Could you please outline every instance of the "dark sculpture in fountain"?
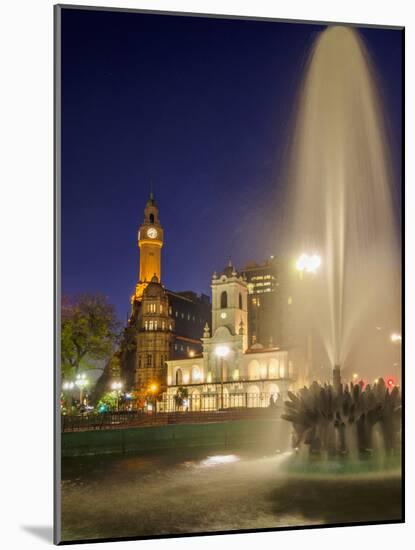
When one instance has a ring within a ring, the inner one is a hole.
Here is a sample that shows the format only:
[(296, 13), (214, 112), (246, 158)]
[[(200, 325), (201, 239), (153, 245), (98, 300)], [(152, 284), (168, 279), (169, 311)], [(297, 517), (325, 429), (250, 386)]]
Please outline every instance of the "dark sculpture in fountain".
[(343, 385), (339, 379), (334, 377), (332, 385), (313, 382), (309, 388), (305, 387), (297, 393), (288, 392), (289, 399), (285, 403), (285, 410), (282, 418), (293, 423), (293, 447), (298, 448), (304, 445), (309, 445), (309, 452), (313, 454), (346, 455), (354, 451), (360, 455), (372, 452), (375, 447), (374, 429), (378, 426), (380, 434), (380, 447), (388, 453), (392, 453), (400, 449), (401, 411), (401, 395), (397, 386), (390, 391), (381, 377), (376, 384), (365, 386), (363, 382), (357, 384)]

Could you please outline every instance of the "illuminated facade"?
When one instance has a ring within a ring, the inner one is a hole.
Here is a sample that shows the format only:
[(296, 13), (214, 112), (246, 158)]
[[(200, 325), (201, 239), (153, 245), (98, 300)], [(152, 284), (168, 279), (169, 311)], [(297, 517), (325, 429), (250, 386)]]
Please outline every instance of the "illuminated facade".
[(211, 308), (209, 297), (203, 295), (199, 296), (192, 291), (174, 292), (165, 288), (161, 281), (161, 253), (164, 237), (164, 232), (160, 222), (158, 209), (152, 192), (144, 209), (144, 220), (138, 231), (138, 245), (140, 252), (139, 279), (131, 299), (132, 311), (125, 330), (120, 352), (124, 379), (127, 388), (146, 392), (150, 386), (157, 386), (157, 394), (165, 390), (167, 383), (167, 359), (196, 356), (202, 352), (201, 336), (203, 327), (210, 318)]
[(141, 300), (144, 290), (154, 277), (161, 282), (161, 249), (163, 245), (163, 229), (160, 223), (158, 209), (153, 194), (151, 192), (144, 211), (144, 220), (138, 231), (138, 245), (140, 252), (140, 259), (138, 283), (137, 282), (135, 293), (132, 298), (132, 301), (137, 300)]
[[(249, 347), (247, 335), (248, 311), (248, 285), (246, 280), (230, 263), (220, 275), (214, 274), (212, 280), (212, 332), (206, 323), (203, 334), (203, 351), (199, 356), (183, 359), (174, 359), (167, 361), (167, 389), (160, 407), (165, 410), (174, 410), (179, 407), (191, 410), (215, 410), (223, 408), (244, 407), (268, 407), (271, 401), (282, 399), (291, 385), (293, 374), (293, 366), (288, 356), (288, 352), (272, 346), (263, 346), (257, 343)], [(184, 390), (187, 395), (181, 403), (177, 396)]]
[(170, 314), (170, 308), (167, 293), (155, 275), (145, 288), (141, 298), (140, 311), (137, 321), (137, 342), (135, 387), (140, 388), (147, 388), (154, 383), (162, 392), (166, 385), (166, 361), (171, 357), (174, 339), (174, 321)]

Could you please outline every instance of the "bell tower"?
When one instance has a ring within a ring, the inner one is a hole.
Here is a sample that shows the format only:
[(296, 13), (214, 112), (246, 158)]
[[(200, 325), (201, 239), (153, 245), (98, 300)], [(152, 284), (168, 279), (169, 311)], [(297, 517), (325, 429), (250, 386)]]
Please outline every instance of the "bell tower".
[(132, 301), (136, 300), (141, 301), (144, 290), (155, 276), (160, 283), (161, 277), (161, 249), (163, 245), (163, 230), (160, 224), (158, 210), (154, 197), (153, 192), (151, 192), (144, 211), (144, 220), (139, 229), (138, 234), (138, 245), (140, 252), (140, 259), (138, 283), (137, 282), (135, 293), (132, 297)]
[(242, 335), (242, 346), (244, 351), (248, 348), (247, 329), (247, 283), (243, 276), (238, 273), (230, 260), (228, 265), (219, 276), (214, 272), (211, 285), (212, 291), (212, 333), (213, 335), (218, 327), (226, 326), (232, 335)]

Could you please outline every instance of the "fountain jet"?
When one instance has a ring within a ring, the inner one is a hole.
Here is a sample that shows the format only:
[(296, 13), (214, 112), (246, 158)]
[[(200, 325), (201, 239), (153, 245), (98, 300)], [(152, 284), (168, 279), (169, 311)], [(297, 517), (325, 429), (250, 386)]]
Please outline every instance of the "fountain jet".
[(332, 26), (319, 35), (312, 50), (300, 96), (287, 177), (291, 195), (291, 205), (287, 232), (289, 250), (314, 250), (321, 256), (321, 266), (310, 287), (307, 302), (311, 303), (307, 317), (304, 306), (293, 324), (295, 332), (312, 330), (319, 334), (327, 356), (337, 376), (346, 363), (370, 364), (377, 370), (384, 357), (382, 346), (388, 344), (379, 339), (376, 326), (399, 326), (401, 315), (400, 290), (400, 250), (392, 199), (390, 161), (386, 144), (383, 114), (378, 92), (379, 84), (376, 80), (367, 50), (358, 32), (350, 27)]

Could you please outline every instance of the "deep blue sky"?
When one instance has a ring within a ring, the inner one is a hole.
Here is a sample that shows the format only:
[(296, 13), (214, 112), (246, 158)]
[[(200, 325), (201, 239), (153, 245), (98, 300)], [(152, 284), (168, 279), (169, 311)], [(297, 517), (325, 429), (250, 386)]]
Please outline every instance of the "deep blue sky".
[[(162, 264), (162, 280), (169, 289), (209, 292), (211, 274), (225, 265), (230, 254), (238, 268), (250, 260), (260, 261), (272, 254), (279, 254), (278, 218), (284, 208), (280, 183), (295, 106), (295, 101), (308, 53), (321, 25), (166, 16), (130, 13), (64, 9), (62, 13), (62, 292), (67, 295), (82, 292), (102, 292), (114, 303), (121, 318), (125, 318), (138, 271), (137, 229), (142, 221), (145, 204), (152, 184), (165, 233)], [(399, 204), (402, 94), (401, 31), (363, 28), (361, 32), (374, 61), (384, 101), (394, 165), (396, 195)]]

